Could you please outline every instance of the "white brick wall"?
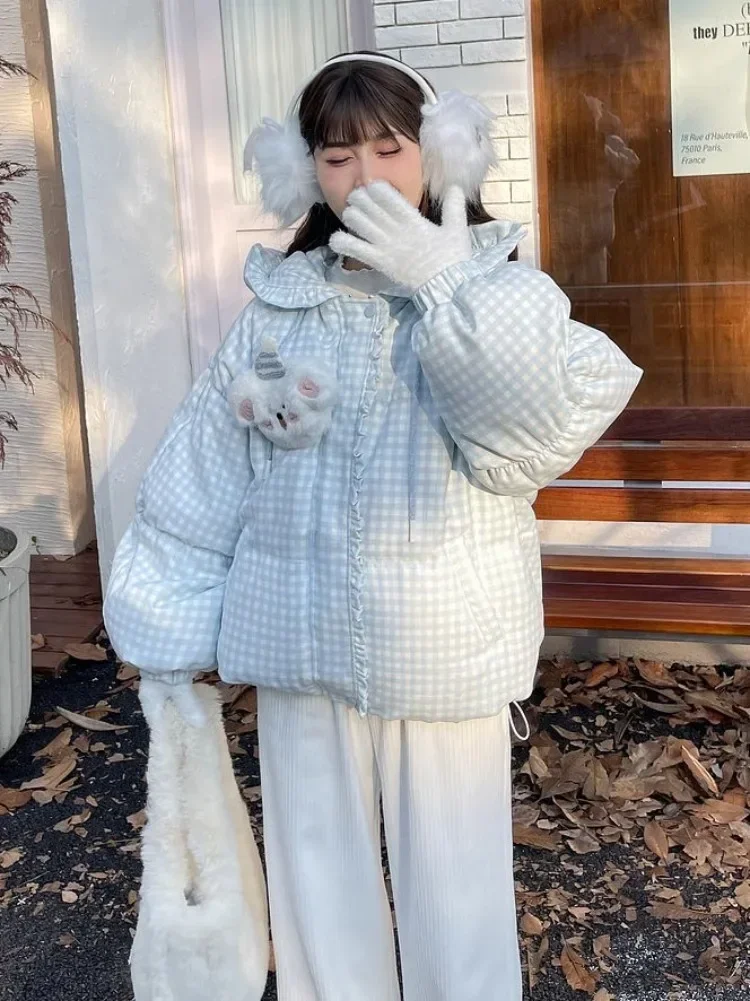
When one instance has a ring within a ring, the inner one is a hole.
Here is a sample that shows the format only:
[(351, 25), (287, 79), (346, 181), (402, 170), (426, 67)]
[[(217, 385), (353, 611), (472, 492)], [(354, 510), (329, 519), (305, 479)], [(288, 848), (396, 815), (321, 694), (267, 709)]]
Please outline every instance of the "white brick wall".
[(460, 64), (461, 60), (461, 47), (457, 45), (436, 45), (401, 49), (401, 59), (409, 65), (416, 68), (452, 66)]
[(398, 24), (411, 24), (450, 21), (455, 20), (458, 16), (458, 0), (417, 0), (417, 2), (396, 2), (396, 20)]
[(394, 47), (429, 45), (437, 44), (437, 24), (416, 25), (375, 28), (376, 44), (378, 49)]
[(374, 8), (374, 22), (377, 27), (388, 26), (395, 24), (395, 7), (393, 3), (379, 4)]
[(504, 38), (519, 38), (524, 37), (526, 28), (526, 19), (522, 16), (516, 17), (507, 17), (503, 18)]
[(524, 61), (526, 57), (525, 41), (521, 39), (504, 40), (473, 42), (462, 45), (462, 61), (467, 64), (494, 62)]
[(465, 18), (476, 18), (496, 16), (524, 16), (524, 0), (460, 0), (460, 17)]
[(441, 43), (462, 42), (491, 39), (499, 39), (503, 37), (503, 20), (499, 18), (484, 19), (457, 20), (441, 23), (438, 27), (439, 39)]
[[(490, 214), (530, 226), (533, 218), (532, 169), (530, 155), (530, 139), (527, 95), (523, 93), (494, 96), (484, 101), (497, 116), (492, 125), (493, 143), (499, 161), (482, 188), (482, 198)], [(534, 246), (532, 241), (527, 239), (521, 250), (521, 258), (532, 262), (534, 255)]]
[(494, 136), (500, 136), (508, 138), (523, 137), (528, 137), (530, 134), (530, 125), (528, 115), (519, 114), (503, 118), (498, 117), (493, 122), (491, 126), (491, 134)]
[[(377, 48), (420, 70), (440, 67), (440, 87), (464, 89), (479, 96), (497, 116), (490, 127), (498, 162), (482, 189), (483, 201), (491, 215), (515, 221), (530, 227), (534, 214), (534, 201), (528, 96), (526, 92), (502, 93), (479, 93), (474, 85), (466, 85), (463, 80), (464, 73), (492, 73), (492, 64), (523, 62), (527, 58), (525, 0), (373, 0)], [(520, 248), (521, 260), (534, 261), (533, 230)]]

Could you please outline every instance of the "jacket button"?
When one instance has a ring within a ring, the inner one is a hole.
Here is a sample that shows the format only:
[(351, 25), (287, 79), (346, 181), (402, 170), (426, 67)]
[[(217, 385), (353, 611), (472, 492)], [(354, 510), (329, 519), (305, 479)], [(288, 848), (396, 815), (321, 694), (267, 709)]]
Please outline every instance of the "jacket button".
[(364, 316), (368, 318), (372, 318), (376, 312), (376, 306), (372, 304), (368, 304), (364, 309)]

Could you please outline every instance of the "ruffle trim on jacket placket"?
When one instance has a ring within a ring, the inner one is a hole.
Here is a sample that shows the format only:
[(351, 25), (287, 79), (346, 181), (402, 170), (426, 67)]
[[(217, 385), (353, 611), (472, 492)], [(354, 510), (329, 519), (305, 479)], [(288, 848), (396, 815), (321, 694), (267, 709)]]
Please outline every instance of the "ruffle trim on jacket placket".
[(349, 536), (349, 599), (353, 670), (355, 689), (356, 707), (360, 715), (366, 715), (368, 708), (368, 670), (364, 620), (364, 601), (365, 563), (363, 553), (364, 522), (361, 510), (361, 497), (365, 468), (364, 442), (368, 432), (366, 426), (377, 390), (383, 345), (383, 330), (376, 330), (373, 335), (355, 435), (350, 491)]

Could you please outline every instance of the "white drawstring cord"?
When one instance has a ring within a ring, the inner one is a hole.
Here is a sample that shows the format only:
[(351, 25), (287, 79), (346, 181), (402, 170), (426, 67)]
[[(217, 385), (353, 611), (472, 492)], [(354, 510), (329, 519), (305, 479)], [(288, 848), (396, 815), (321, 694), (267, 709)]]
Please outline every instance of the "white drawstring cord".
[(521, 706), (517, 701), (512, 701), (511, 706), (516, 706), (516, 707), (524, 723), (526, 732), (523, 736), (517, 730), (513, 720), (512, 708), (509, 706), (509, 724), (515, 736), (520, 740), (525, 741), (530, 737), (530, 726), (527, 718)]

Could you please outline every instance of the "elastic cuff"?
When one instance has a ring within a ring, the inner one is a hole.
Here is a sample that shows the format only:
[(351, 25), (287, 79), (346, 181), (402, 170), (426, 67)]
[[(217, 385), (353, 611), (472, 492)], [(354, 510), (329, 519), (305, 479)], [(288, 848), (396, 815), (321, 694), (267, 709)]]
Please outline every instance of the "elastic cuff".
[(422, 313), (439, 304), (450, 302), (458, 288), (465, 282), (482, 275), (482, 271), (475, 259), (469, 259), (449, 266), (420, 286), (413, 295), (413, 300), (418, 310)]
[(186, 684), (191, 684), (197, 672), (186, 670), (178, 670), (171, 672), (153, 672), (145, 668), (138, 668), (141, 675), (151, 681), (157, 681), (168, 685), (175, 686)]

